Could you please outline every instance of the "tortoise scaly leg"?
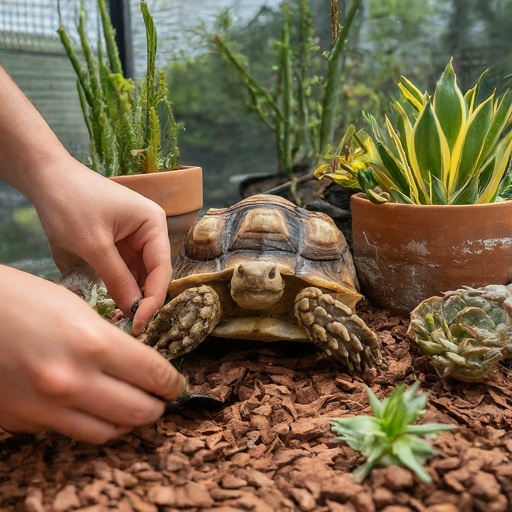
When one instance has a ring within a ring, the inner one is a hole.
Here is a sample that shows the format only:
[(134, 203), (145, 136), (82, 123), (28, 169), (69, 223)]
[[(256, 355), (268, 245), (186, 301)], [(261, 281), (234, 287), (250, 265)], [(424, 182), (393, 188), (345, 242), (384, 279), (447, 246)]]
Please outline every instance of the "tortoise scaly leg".
[(137, 338), (147, 345), (153, 346), (165, 357), (170, 360), (180, 357), (196, 348), (213, 330), (218, 323), (221, 315), (221, 304), (218, 295), (211, 287), (204, 285), (202, 286), (188, 289), (163, 306), (156, 317), (150, 324), (145, 332)]
[(314, 287), (309, 287), (302, 290), (297, 296), (295, 302), (295, 314), (302, 328), (307, 332), (310, 339), (324, 350), (330, 356), (343, 363), (352, 371), (357, 370), (362, 371), (381, 363), (381, 356), (379, 350), (379, 337), (364, 322), (360, 317), (353, 313), (351, 309), (339, 301), (335, 300), (333, 296)]

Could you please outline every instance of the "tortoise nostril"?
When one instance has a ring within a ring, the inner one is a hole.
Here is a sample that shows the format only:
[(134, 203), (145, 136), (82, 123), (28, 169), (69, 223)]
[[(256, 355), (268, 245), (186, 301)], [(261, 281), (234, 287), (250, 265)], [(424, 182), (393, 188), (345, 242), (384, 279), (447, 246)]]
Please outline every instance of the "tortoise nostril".
[(239, 265), (238, 269), (238, 273), (243, 276), (244, 274), (244, 270), (242, 266), (243, 265)]
[(269, 279), (274, 279), (276, 275), (276, 271), (274, 267), (269, 273), (268, 275)]

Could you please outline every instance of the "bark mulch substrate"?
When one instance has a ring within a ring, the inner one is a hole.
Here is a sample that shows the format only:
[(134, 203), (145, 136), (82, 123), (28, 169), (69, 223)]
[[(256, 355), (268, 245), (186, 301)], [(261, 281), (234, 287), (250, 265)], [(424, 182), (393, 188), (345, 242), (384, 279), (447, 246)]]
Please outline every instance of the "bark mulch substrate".
[(0, 509), (4, 511), (67, 511), (178, 512), (232, 511), (419, 512), (501, 512), (512, 510), (512, 390), (509, 371), (502, 367), (482, 385), (440, 381), (423, 356), (405, 339), (406, 323), (375, 309), (366, 309), (361, 316), (379, 332), (383, 343), (384, 365), (363, 377), (380, 398), (387, 396), (398, 383), (418, 379), (431, 396), (424, 421), (455, 423), (460, 427), (437, 438), (434, 444), (440, 454), (428, 464), (434, 484), (424, 485), (407, 470), (397, 467), (374, 470), (361, 486), (348, 473), (364, 461), (359, 454), (336, 440), (329, 430), (329, 418), (370, 412), (364, 382), (359, 378), (353, 378), (329, 362), (309, 344), (289, 343), (267, 344), (209, 339), (182, 363), (194, 389), (210, 392), (226, 401), (221, 410), (187, 409), (167, 415), (154, 426), (135, 429), (134, 433), (100, 447), (77, 443), (56, 434), (2, 436), (0, 443)]

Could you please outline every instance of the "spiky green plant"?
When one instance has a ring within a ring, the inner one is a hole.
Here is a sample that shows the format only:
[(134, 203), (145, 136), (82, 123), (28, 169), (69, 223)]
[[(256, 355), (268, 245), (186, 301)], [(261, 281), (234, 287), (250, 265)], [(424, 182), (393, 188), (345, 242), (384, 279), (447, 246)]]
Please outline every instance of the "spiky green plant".
[[(65, 28), (61, 22), (58, 33), (76, 73), (79, 97), (90, 140), (91, 168), (106, 176), (159, 172), (176, 169), (179, 165), (178, 133), (181, 125), (175, 122), (163, 71), (156, 78), (155, 62), (157, 47), (157, 35), (153, 19), (145, 2), (140, 3), (146, 29), (147, 43), (147, 71), (145, 79), (137, 85), (130, 79), (124, 78), (115, 38), (115, 34), (104, 0), (98, 0), (98, 7), (103, 29), (103, 41), (99, 37), (95, 50), (88, 40), (86, 32), (86, 13), (81, 0), (79, 18), (78, 31), (86, 67), (83, 66), (72, 45)], [(106, 57), (103, 53), (104, 43), (106, 48)]]
[(442, 297), (433, 297), (421, 303), (412, 313), (408, 334), (413, 338), (428, 357), (441, 377), (451, 377), (464, 381), (480, 381), (503, 359), (512, 357), (512, 286), (491, 285), (478, 289), (466, 288), (448, 292)]
[[(326, 64), (325, 78), (321, 79), (311, 74), (311, 57), (318, 52), (319, 48), (313, 37), (314, 28), (309, 0), (294, 0), (283, 4), (283, 26), (280, 40), (277, 45), (275, 87), (271, 91), (253, 77), (248, 68), (232, 50), (224, 37), (219, 34), (213, 38), (213, 42), (219, 51), (236, 70), (247, 89), (250, 99), (250, 106), (275, 136), (278, 161), (278, 171), (293, 177), (293, 165), (301, 158), (315, 159), (326, 152), (329, 142), (333, 139), (339, 96), (338, 92), (342, 77), (342, 57), (348, 34), (362, 0), (353, 0), (345, 18), (343, 26), (338, 27), (338, 1), (331, 2), (332, 31), (332, 48), (324, 53)], [(312, 101), (312, 86), (316, 84), (322, 86), (322, 93), (318, 101)], [(295, 24), (289, 7), (294, 3), (298, 12), (298, 18)], [(298, 34), (299, 44), (295, 47), (291, 40), (294, 30)]]
[[(477, 84), (463, 96), (456, 82), (456, 76), (450, 61), (438, 82), (433, 97), (426, 92), (422, 94), (410, 81), (403, 77), (398, 85), (410, 109), (410, 114), (399, 101), (395, 102), (397, 118), (397, 129), (386, 116), (386, 130), (382, 129), (372, 115), (365, 116), (372, 130), (376, 145), (370, 139), (362, 145), (357, 139), (354, 144), (359, 150), (371, 155), (363, 169), (349, 165), (327, 172), (325, 166), (317, 169), (318, 178), (326, 177), (340, 184), (364, 191), (372, 202), (383, 203), (388, 201), (409, 204), (442, 205), (481, 204), (494, 202), (510, 195), (505, 189), (510, 186), (510, 179), (504, 180), (512, 150), (512, 93), (509, 89), (499, 101), (494, 94), (481, 102), (479, 96), (483, 74)], [(359, 139), (369, 136), (359, 131)]]
[(416, 381), (408, 390), (404, 383), (394, 390), (388, 398), (380, 401), (371, 390), (367, 388), (371, 408), (374, 416), (359, 416), (335, 419), (331, 423), (332, 429), (337, 435), (339, 440), (346, 442), (349, 446), (367, 456), (367, 461), (352, 473), (355, 480), (361, 483), (374, 467), (396, 465), (404, 466), (414, 472), (425, 482), (431, 482), (431, 477), (423, 467), (426, 460), (438, 454), (426, 440), (417, 436), (427, 436), (431, 437), (457, 427), (450, 425), (433, 423), (418, 425), (411, 424), (423, 415), (428, 398), (428, 394), (417, 395), (420, 382)]

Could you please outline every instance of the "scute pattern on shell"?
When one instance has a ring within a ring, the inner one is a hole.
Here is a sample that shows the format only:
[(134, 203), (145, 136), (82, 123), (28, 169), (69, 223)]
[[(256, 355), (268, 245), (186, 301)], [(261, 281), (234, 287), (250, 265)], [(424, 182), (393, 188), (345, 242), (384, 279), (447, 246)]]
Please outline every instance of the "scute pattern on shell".
[(258, 257), (271, 259), (279, 265), (281, 273), (300, 277), (310, 284), (342, 293), (355, 295), (351, 306), (362, 297), (358, 292), (359, 286), (353, 261), (344, 238), (330, 217), (324, 214), (305, 210), (280, 197), (265, 195), (258, 195), (247, 199), (229, 208), (221, 209), (211, 209), (189, 232), (174, 270), (174, 278), (171, 287), (172, 294), (181, 291), (190, 286), (216, 279), (222, 272), (234, 268), (238, 263)]

